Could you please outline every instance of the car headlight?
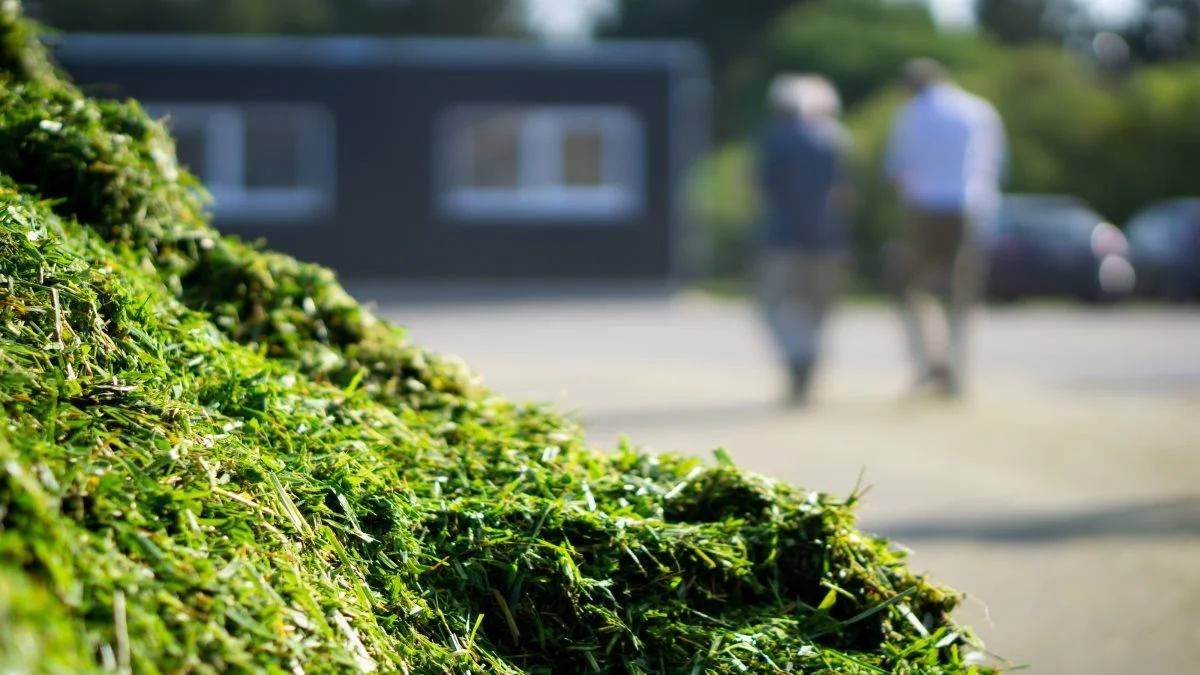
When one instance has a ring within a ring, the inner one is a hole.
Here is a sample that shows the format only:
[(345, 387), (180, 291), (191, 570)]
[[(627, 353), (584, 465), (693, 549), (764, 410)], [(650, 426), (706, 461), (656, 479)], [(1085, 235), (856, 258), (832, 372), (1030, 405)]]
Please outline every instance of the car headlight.
[(1093, 229), (1090, 240), (1091, 248), (1094, 254), (1100, 259), (1110, 256), (1128, 256), (1128, 243), (1126, 238), (1119, 228), (1109, 222), (1101, 222)]
[(1125, 257), (1114, 255), (1102, 257), (1098, 272), (1099, 283), (1104, 292), (1114, 294), (1127, 294), (1132, 293), (1136, 285), (1136, 273), (1133, 267)]

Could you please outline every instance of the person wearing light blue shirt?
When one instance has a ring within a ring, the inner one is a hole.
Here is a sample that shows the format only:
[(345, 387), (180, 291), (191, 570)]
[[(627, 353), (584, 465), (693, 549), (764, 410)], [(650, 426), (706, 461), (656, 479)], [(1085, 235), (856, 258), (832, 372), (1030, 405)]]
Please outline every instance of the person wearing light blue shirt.
[[(891, 280), (920, 386), (932, 386), (945, 395), (955, 395), (961, 392), (965, 352), (965, 326), (983, 280), (984, 259), (979, 244), (991, 227), (998, 204), (1007, 160), (1005, 130), (1000, 115), (990, 103), (953, 83), (940, 65), (930, 59), (916, 59), (905, 66), (904, 80), (912, 95), (894, 119), (885, 160), (886, 175), (895, 187), (908, 214), (891, 265)], [(917, 301), (922, 292), (931, 292), (939, 301), (947, 327), (947, 343), (944, 355), (931, 354)]]

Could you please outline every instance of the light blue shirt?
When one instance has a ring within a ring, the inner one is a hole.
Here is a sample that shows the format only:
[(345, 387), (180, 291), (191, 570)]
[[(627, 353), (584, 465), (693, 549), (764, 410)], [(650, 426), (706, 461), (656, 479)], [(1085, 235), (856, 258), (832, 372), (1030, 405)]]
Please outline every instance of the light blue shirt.
[(989, 220), (998, 203), (1001, 183), (1006, 171), (1007, 155), (1005, 132), (1000, 115), (990, 103), (951, 84), (939, 84), (929, 88), (909, 101), (899, 112), (894, 122), (886, 158), (886, 173), (899, 189), (903, 199), (910, 207), (923, 210), (960, 212), (975, 219)]

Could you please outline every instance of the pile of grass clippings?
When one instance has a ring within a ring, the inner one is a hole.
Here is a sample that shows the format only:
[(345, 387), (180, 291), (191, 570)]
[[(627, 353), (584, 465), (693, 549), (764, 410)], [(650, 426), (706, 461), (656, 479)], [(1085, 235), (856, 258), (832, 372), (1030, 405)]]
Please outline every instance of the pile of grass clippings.
[(208, 225), (194, 179), (176, 165), (170, 137), (134, 103), (88, 100), (50, 66), (17, 2), (0, 2), (0, 407), (0, 672), (535, 673), (990, 673), (967, 663), (980, 645), (949, 619), (959, 597), (914, 575), (884, 543), (855, 530), (852, 504), (740, 471), (720, 452), (716, 465), (624, 447), (607, 454), (586, 448), (579, 429), (544, 406), (521, 406), (492, 395), (462, 363), (423, 351), (352, 301), (328, 270), (222, 237)]

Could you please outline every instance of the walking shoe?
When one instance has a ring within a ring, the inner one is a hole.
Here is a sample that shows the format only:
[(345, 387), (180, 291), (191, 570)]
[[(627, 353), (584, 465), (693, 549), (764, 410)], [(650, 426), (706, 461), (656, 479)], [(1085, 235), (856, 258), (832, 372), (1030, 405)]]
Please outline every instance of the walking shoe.
[(943, 397), (951, 397), (957, 395), (958, 388), (957, 382), (948, 366), (941, 364), (933, 364), (919, 376), (913, 385), (911, 394), (916, 395), (931, 395)]
[(787, 402), (791, 405), (802, 405), (807, 403), (811, 384), (813, 365), (812, 361), (798, 361), (789, 365), (789, 380), (790, 384)]
[(932, 368), (929, 374), (929, 377), (933, 391), (938, 396), (944, 398), (957, 398), (961, 392), (961, 388), (958, 379), (953, 372), (947, 365), (939, 364)]

